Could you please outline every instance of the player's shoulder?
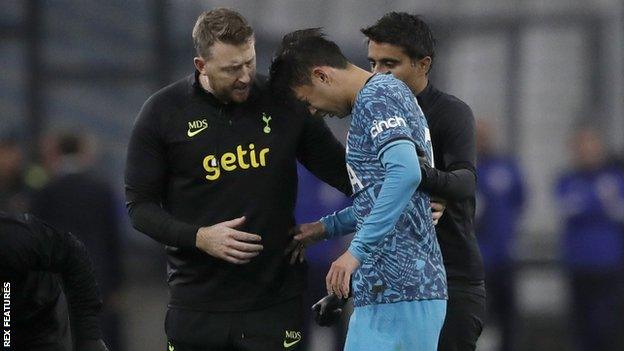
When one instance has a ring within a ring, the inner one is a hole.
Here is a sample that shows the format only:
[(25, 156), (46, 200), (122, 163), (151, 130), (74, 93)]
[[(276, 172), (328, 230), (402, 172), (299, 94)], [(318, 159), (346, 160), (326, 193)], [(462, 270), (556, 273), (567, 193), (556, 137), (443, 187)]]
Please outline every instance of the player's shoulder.
[(189, 75), (170, 84), (153, 93), (146, 101), (144, 105), (154, 109), (170, 110), (180, 106), (183, 106), (188, 103), (192, 96), (194, 75)]
[(413, 95), (405, 83), (390, 74), (377, 74), (371, 77), (360, 93), (357, 102), (362, 109), (371, 113), (378, 109), (403, 111), (412, 109), (415, 100)]
[(369, 82), (364, 89), (371, 98), (392, 98), (401, 99), (408, 98), (413, 95), (405, 83), (395, 77), (391, 74), (376, 74), (370, 78)]

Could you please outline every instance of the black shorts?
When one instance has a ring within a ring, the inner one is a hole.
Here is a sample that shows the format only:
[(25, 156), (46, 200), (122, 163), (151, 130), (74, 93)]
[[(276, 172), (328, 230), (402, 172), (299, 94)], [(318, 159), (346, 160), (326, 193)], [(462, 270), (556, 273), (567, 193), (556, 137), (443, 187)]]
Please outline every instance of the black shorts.
[(482, 332), (485, 318), (486, 308), (486, 294), (484, 282), (475, 283), (463, 282), (449, 282), (448, 290), (449, 296), (445, 321), (440, 336), (438, 347), (438, 351), (471, 351), (475, 350), (477, 341)]
[(303, 323), (302, 298), (298, 297), (260, 310), (237, 312), (208, 312), (178, 309), (168, 309), (165, 323), (165, 327), (168, 339), (167, 351), (249, 351), (302, 350), (303, 338), (302, 329)]

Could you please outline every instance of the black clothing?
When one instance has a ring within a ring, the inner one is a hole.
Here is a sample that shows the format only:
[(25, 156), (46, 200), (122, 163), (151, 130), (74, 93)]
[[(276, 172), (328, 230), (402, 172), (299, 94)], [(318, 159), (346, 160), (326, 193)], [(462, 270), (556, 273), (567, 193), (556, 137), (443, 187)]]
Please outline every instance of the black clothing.
[(121, 241), (118, 206), (118, 200), (110, 186), (91, 172), (79, 169), (73, 169), (69, 163), (59, 174), (39, 191), (34, 194), (32, 204), (32, 213), (61, 231), (69, 231), (81, 241), (89, 252), (93, 264), (96, 280), (102, 294), (103, 308), (100, 314), (101, 327), (108, 345), (112, 350), (119, 351), (123, 349), (121, 342), (121, 327), (115, 323), (119, 313), (113, 308), (114, 304), (109, 304), (110, 299), (119, 291), (123, 277), (121, 263)]
[(623, 306), (622, 296), (624, 296), (624, 271), (610, 269), (596, 272), (577, 271), (573, 270), (568, 272), (571, 296), (571, 328), (574, 339), (578, 346), (578, 350), (584, 351), (603, 350), (623, 350), (624, 344), (622, 333), (624, 329), (624, 322), (622, 318)]
[(456, 282), (452, 287), (449, 287), (449, 298), (447, 302), (447, 312), (442, 330), (440, 336), (438, 347), (438, 351), (459, 351), (476, 350), (476, 343), (483, 329), (484, 323), (486, 316), (486, 302), (485, 287), (483, 283), (472, 284), (460, 282)]
[(478, 282), (484, 279), (483, 263), (474, 231), (474, 223), (476, 176), (475, 166), (476, 154), (474, 118), (469, 106), (454, 96), (441, 92), (430, 84), (416, 98), (427, 119), (433, 145), (435, 169), (429, 169), (423, 179), (423, 184), (420, 189), (433, 196), (438, 196), (447, 200), (446, 209), (436, 228), (438, 240), (440, 244), (448, 279), (450, 285), (456, 280)]
[[(126, 168), (126, 193), (128, 210), (134, 227), (167, 246), (169, 283), (171, 295), (169, 307), (211, 311), (243, 311), (261, 308), (299, 296), (303, 290), (305, 264), (289, 265), (284, 251), (291, 239), (288, 233), (295, 223), (293, 214), (297, 187), (297, 159), (316, 176), (345, 193), (351, 192), (346, 170), (344, 149), (321, 119), (309, 116), (302, 107), (289, 107), (273, 99), (262, 78), (257, 78), (247, 102), (224, 104), (200, 86), (197, 72), (155, 93), (144, 105), (136, 121), (128, 148)], [(195, 248), (196, 232), (201, 227), (236, 218), (246, 215), (246, 222), (239, 230), (261, 235), (264, 250), (248, 264), (235, 265), (213, 257)]]
[[(5, 283), (11, 283), (8, 287), (3, 284), (2, 289), (10, 294), (12, 350), (33, 349), (37, 346), (48, 345), (49, 349), (69, 350), (62, 346), (67, 340), (67, 321), (71, 316), (71, 328), (74, 339), (78, 342), (82, 340), (96, 340), (102, 338), (97, 319), (97, 314), (102, 304), (87, 252), (82, 244), (71, 234), (58, 231), (31, 215), (11, 216), (0, 212), (0, 279)], [(65, 295), (70, 311), (65, 305)]]
[(437, 236), (441, 248), (447, 275), (449, 295), (445, 320), (441, 333), (438, 347), (438, 351), (458, 351), (475, 350), (477, 341), (482, 331), (485, 314), (485, 303), (484, 268), (474, 229), (476, 178), (476, 151), (474, 118), (471, 109), (460, 99), (440, 91), (430, 84), (416, 98), (425, 115), (431, 136), (434, 155), (434, 168), (424, 166), (423, 177), (420, 189), (435, 197), (440, 197), (446, 201), (446, 209), (436, 228)]
[(303, 319), (302, 302), (300, 297), (259, 310), (240, 312), (202, 312), (179, 309), (170, 309), (167, 313), (165, 325), (168, 332), (168, 344), (173, 346), (175, 351), (202, 351), (206, 350), (225, 351), (245, 351), (302, 350), (304, 342), (302, 332)]
[(518, 328), (518, 315), (517, 310), (515, 281), (516, 273), (513, 265), (510, 263), (494, 267), (486, 270), (487, 311), (488, 316), (486, 324), (491, 325), (497, 325), (500, 332), (500, 341), (498, 351), (512, 351), (517, 343), (516, 336)]

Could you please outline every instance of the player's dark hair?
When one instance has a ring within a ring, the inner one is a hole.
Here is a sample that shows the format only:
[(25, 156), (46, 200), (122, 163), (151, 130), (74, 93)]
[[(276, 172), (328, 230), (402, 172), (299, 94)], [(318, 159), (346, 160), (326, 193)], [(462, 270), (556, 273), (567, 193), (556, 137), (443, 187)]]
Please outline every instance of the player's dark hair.
[(337, 44), (325, 38), (324, 34), (320, 28), (310, 28), (295, 31), (285, 35), (272, 61), (270, 68), (270, 85), (273, 90), (280, 93), (286, 93), (292, 88), (304, 85), (311, 83), (310, 75), (312, 67), (319, 66), (327, 66), (342, 69), (346, 68), (349, 62), (343, 54)]
[(239, 13), (231, 9), (225, 8), (216, 8), (216, 9), (202, 13), (197, 20), (193, 30), (192, 35), (194, 46), (198, 55), (207, 60), (210, 56), (210, 48), (218, 41), (229, 44), (236, 45), (243, 44), (253, 37), (254, 32), (246, 19)]
[(435, 54), (435, 48), (436, 42), (433, 33), (427, 24), (420, 16), (402, 12), (391, 12), (386, 14), (373, 25), (369, 27), (361, 29), (361, 32), (370, 40), (381, 43), (385, 43), (397, 46), (402, 48), (408, 57), (413, 60), (419, 60), (425, 57), (429, 56), (433, 65)]

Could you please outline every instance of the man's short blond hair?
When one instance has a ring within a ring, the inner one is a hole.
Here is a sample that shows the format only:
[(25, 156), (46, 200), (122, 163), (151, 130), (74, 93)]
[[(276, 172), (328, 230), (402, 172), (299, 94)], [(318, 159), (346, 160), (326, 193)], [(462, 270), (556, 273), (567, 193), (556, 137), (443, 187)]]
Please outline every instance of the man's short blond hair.
[(194, 44), (197, 54), (205, 59), (210, 58), (210, 48), (218, 41), (229, 44), (238, 45), (245, 43), (253, 37), (253, 30), (246, 19), (240, 13), (228, 8), (216, 8), (216, 9), (204, 12), (199, 16), (193, 29), (192, 35)]

